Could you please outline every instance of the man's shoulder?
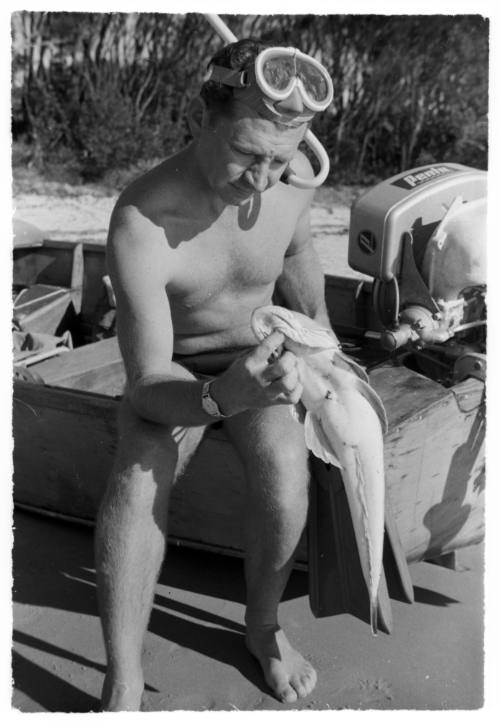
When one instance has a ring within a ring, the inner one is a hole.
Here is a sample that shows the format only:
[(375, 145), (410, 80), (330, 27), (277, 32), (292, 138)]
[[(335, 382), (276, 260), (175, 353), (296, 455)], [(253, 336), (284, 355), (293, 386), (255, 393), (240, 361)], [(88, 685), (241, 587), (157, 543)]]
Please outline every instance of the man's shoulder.
[(135, 179), (122, 190), (114, 207), (111, 218), (109, 240), (116, 236), (125, 237), (131, 240), (135, 237), (142, 237), (146, 234), (152, 233), (157, 227), (157, 219), (164, 211), (164, 207), (169, 201), (167, 174), (165, 170), (166, 161), (163, 161)]
[(114, 209), (125, 217), (134, 215), (131, 209), (137, 209), (147, 216), (147, 211), (155, 205), (157, 197), (161, 195), (167, 173), (165, 171), (166, 160), (151, 168), (136, 178), (121, 191)]
[(119, 200), (113, 210), (110, 221), (108, 236), (108, 245), (134, 245), (144, 239), (146, 233), (150, 230), (151, 222), (141, 211), (140, 207), (130, 200), (124, 201)]
[(130, 202), (117, 203), (113, 211), (110, 223), (106, 248), (107, 262), (113, 285), (123, 289), (152, 287), (159, 284), (162, 288), (168, 280), (170, 265), (168, 247), (160, 230), (150, 219), (146, 217), (138, 206)]
[(116, 203), (111, 216), (107, 240), (107, 253), (133, 262), (150, 263), (153, 258), (155, 262), (164, 257), (169, 246), (165, 242), (165, 234), (155, 221), (154, 214), (144, 207), (144, 205), (130, 197), (121, 197)]

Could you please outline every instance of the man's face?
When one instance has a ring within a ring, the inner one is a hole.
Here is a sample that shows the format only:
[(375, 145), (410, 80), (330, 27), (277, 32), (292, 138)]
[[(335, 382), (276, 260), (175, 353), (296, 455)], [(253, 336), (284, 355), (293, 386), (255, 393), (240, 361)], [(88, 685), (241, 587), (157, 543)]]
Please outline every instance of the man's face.
[(260, 117), (252, 110), (236, 101), (232, 116), (217, 116), (203, 126), (198, 142), (200, 163), (205, 177), (212, 191), (228, 204), (239, 205), (245, 202), (254, 194), (263, 192), (277, 183), (287, 165), (294, 156), (306, 130), (305, 124), (297, 128), (278, 127), (272, 122)]

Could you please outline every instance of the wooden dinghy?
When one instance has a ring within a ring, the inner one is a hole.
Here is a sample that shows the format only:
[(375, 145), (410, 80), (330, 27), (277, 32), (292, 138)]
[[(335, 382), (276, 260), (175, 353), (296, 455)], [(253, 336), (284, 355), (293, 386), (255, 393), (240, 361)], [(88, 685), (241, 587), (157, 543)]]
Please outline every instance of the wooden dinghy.
[[(76, 244), (40, 240), (14, 249), (14, 287), (17, 295), (24, 289), (51, 289), (52, 295), (36, 305), (36, 319), (24, 314), (19, 323), (32, 330), (38, 320), (45, 332), (70, 333), (75, 347), (31, 362), (25, 358), (15, 366), (13, 405), (14, 461), (14, 502), (20, 506), (92, 524), (109, 474), (116, 446), (116, 414), (125, 378), (116, 338), (112, 334), (112, 300), (104, 280), (106, 273), (103, 247), (93, 243)], [(413, 369), (411, 356), (391, 356), (368, 337), (377, 329), (370, 303), (370, 282), (326, 276), (326, 296), (337, 333), (369, 371), (370, 380), (386, 406), (390, 429), (385, 439), (387, 497), (407, 561), (439, 558), (483, 539), (484, 469), (484, 382), (472, 377), (447, 387)], [(169, 531), (172, 542), (237, 554), (242, 550), (241, 528), (243, 476), (242, 465), (221, 429), (211, 427), (173, 494)], [(340, 482), (323, 464), (315, 461), (312, 513), (318, 515), (312, 528), (317, 530), (322, 525), (321, 512), (329, 504), (337, 509), (336, 560), (342, 559), (342, 545), (347, 543)], [(305, 534), (298, 555), (299, 562), (308, 562), (308, 542)]]

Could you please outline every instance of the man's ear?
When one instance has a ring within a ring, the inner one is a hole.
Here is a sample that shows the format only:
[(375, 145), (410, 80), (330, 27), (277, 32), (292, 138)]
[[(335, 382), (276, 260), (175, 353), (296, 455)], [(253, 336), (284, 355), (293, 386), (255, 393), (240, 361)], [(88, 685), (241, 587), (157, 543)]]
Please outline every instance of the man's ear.
[(192, 135), (195, 139), (199, 136), (203, 123), (203, 119), (206, 112), (206, 105), (204, 100), (199, 95), (190, 101), (187, 111), (187, 119), (189, 128)]

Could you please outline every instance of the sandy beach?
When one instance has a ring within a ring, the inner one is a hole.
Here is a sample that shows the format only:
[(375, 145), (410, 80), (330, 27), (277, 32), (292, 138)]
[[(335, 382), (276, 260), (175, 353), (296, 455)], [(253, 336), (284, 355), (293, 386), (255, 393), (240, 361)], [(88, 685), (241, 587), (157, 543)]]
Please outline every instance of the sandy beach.
[[(347, 614), (315, 619), (309, 609), (306, 572), (294, 571), (281, 606), (281, 622), (293, 642), (318, 669), (319, 683), (310, 697), (295, 704), (282, 705), (269, 694), (256, 663), (247, 652), (243, 640), (244, 589), (242, 560), (187, 549), (171, 548), (157, 588), (152, 618), (145, 643), (144, 658), (146, 685), (144, 711), (201, 710), (275, 711), (280, 710), (475, 710), (483, 705), (482, 545), (461, 551), (459, 572), (422, 562), (410, 566), (416, 601), (411, 605), (393, 600), (394, 631), (373, 637), (367, 624)], [(14, 561), (14, 708), (27, 712), (86, 712), (97, 709), (105, 668), (105, 658), (97, 612), (92, 530), (16, 511)]]
[[(413, 605), (393, 600), (394, 629), (391, 635), (381, 633), (374, 639), (368, 625), (347, 613), (315, 620), (310, 610), (306, 572), (294, 570), (281, 607), (281, 622), (295, 646), (318, 668), (319, 684), (310, 697), (293, 705), (281, 705), (269, 694), (256, 663), (248, 654), (243, 643), (244, 584), (242, 560), (183, 548), (171, 548), (159, 582), (150, 627), (145, 643), (144, 658), (146, 682), (145, 711), (202, 710), (276, 711), (281, 710), (479, 710), (483, 703), (483, 544), (459, 551), (457, 571), (422, 562), (409, 566), (416, 598)], [(14, 603), (13, 708), (23, 712), (87, 712), (97, 710), (105, 668), (105, 658), (97, 609), (92, 528), (73, 525), (17, 510), (14, 519)], [(105, 242), (107, 226), (116, 195), (57, 186), (38, 193), (20, 189), (15, 195), (16, 216), (39, 227), (48, 238)], [(357, 276), (347, 265), (349, 210), (346, 192), (333, 192), (314, 203), (311, 222), (314, 241), (326, 273)]]

